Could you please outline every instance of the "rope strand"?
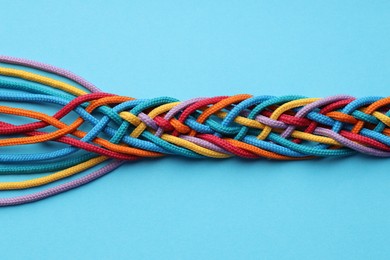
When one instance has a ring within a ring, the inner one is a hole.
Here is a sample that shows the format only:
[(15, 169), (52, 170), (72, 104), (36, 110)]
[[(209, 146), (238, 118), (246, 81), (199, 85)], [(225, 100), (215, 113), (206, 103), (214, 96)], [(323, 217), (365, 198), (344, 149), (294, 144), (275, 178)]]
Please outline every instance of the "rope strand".
[[(108, 173), (127, 161), (166, 156), (181, 156), (193, 158), (229, 158), (235, 156), (250, 159), (299, 160), (323, 157), (334, 157), (347, 156), (359, 153), (379, 157), (390, 157), (390, 97), (369, 97), (359, 98), (343, 95), (321, 98), (308, 98), (301, 96), (253, 96), (246, 94), (226, 96), (198, 98), (182, 101), (169, 97), (162, 97), (150, 99), (138, 99), (105, 93), (84, 79), (65, 70), (37, 62), (0, 55), (0, 63), (31, 68), (70, 80), (72, 84), (20, 68), (0, 68), (0, 162), (5, 164), (0, 169), (0, 175), (28, 174), (37, 173), (45, 175), (24, 181), (0, 182), (0, 190), (26, 189), (46, 185), (86, 171), (98, 165), (102, 168), (81, 177), (36, 193), (17, 197), (0, 199), (0, 206), (18, 205), (42, 199), (82, 185)], [(5, 147), (23, 147), (27, 145), (46, 147), (52, 147), (53, 142), (59, 144), (57, 150), (37, 153), (33, 148), (29, 154), (10, 153)], [(58, 110), (52, 115), (25, 108), (26, 104), (34, 104), (55, 106)], [(4, 120), (11, 118), (25, 123), (17, 124)]]

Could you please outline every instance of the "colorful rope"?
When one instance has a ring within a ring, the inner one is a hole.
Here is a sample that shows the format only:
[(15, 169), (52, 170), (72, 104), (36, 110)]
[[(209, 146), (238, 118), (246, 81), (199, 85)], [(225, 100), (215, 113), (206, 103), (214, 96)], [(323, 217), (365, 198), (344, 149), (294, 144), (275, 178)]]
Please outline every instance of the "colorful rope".
[[(0, 56), (1, 63), (28, 67), (30, 71), (0, 66), (0, 150), (1, 175), (28, 174), (45, 174), (29, 180), (0, 183), (0, 190), (16, 190), (42, 186), (74, 175), (101, 164), (100, 169), (76, 179), (32, 194), (0, 199), (0, 206), (17, 205), (42, 199), (85, 184), (110, 172), (125, 162), (145, 157), (153, 158), (168, 155), (175, 155), (193, 158), (227, 158), (235, 156), (252, 159), (263, 158), (281, 160), (299, 160), (320, 157), (339, 157), (359, 153), (381, 157), (390, 157), (390, 97), (368, 97), (356, 99), (346, 95), (323, 98), (308, 98), (301, 96), (252, 96), (246, 94), (205, 98), (196, 98), (181, 102), (171, 97), (162, 97), (150, 99), (138, 99), (104, 93), (87, 81), (65, 70), (41, 63), (4, 56)], [(26, 103), (57, 107), (57, 112), (52, 115), (24, 108)], [(64, 147), (48, 152), (36, 152), (33, 145), (51, 146), (51, 142), (61, 143)], [(15, 153), (5, 147), (28, 147), (31, 153)], [(31, 69), (52, 73), (53, 77), (44, 76), (31, 71)], [(30, 120), (19, 124), (12, 123), (9, 119)], [(62, 80), (54, 79), (59, 76)]]

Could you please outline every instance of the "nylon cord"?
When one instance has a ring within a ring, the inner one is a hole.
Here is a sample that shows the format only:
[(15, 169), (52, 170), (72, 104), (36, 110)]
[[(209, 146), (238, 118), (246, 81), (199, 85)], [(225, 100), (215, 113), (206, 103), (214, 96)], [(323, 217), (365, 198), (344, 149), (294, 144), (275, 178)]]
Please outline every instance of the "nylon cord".
[[(82, 176), (35, 193), (11, 198), (0, 198), (0, 206), (18, 205), (43, 199), (83, 185), (104, 175), (128, 161), (166, 156), (182, 156), (192, 158), (229, 158), (234, 156), (249, 159), (298, 160), (347, 156), (359, 153), (371, 156), (390, 157), (390, 97), (370, 97), (356, 98), (345, 94), (323, 98), (309, 98), (302, 96), (256, 96), (241, 94), (232, 96), (202, 97), (182, 101), (169, 97), (160, 97), (149, 99), (138, 99), (105, 93), (84, 79), (68, 71), (38, 62), (0, 55), (0, 63), (15, 65), (19, 68), (0, 67), (0, 115), (8, 115), (0, 118), (0, 162), (4, 164), (0, 169), (0, 175), (42, 174), (42, 176), (20, 181), (0, 182), (0, 190), (19, 190), (43, 186), (85, 172)], [(4, 147), (22, 148), (27, 145), (49, 146), (53, 142), (58, 144), (56, 151), (39, 152), (29, 148), (30, 153), (12, 153)], [(41, 111), (27, 109), (26, 104), (53, 105), (57, 110), (52, 116)], [(25, 123), (16, 124), (5, 119), (16, 119)], [(51, 78), (55, 75), (74, 83)], [(38, 73), (27, 71), (23, 68), (37, 69)], [(92, 167), (101, 167), (95, 171), (89, 172)], [(49, 73), (49, 77), (38, 71)]]

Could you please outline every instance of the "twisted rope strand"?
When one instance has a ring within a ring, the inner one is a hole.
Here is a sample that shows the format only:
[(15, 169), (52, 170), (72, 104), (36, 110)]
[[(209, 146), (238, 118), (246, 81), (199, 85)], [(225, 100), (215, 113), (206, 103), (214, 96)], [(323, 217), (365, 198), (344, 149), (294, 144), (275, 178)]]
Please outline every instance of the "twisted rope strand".
[[(301, 96), (253, 96), (246, 94), (227, 96), (195, 98), (183, 102), (168, 96), (150, 99), (138, 99), (105, 93), (84, 79), (65, 70), (37, 62), (4, 56), (0, 56), (1, 63), (27, 67), (59, 76), (74, 83), (71, 84), (19, 68), (0, 68), (0, 162), (4, 164), (0, 169), (0, 175), (6, 175), (39, 173), (43, 176), (21, 181), (0, 182), (0, 190), (19, 190), (46, 185), (86, 171), (97, 166), (101, 168), (83, 176), (36, 193), (10, 198), (0, 198), (0, 206), (18, 205), (42, 199), (85, 184), (108, 173), (127, 161), (173, 155), (194, 158), (228, 158), (234, 156), (251, 159), (299, 160), (323, 157), (334, 157), (347, 156), (358, 153), (380, 157), (390, 157), (390, 97), (369, 97), (359, 98), (343, 95), (321, 98), (308, 98)], [(58, 110), (52, 115), (25, 108), (26, 104), (36, 104), (54, 107)], [(48, 144), (54, 142), (63, 147), (53, 151), (37, 153), (31, 146), (52, 147)], [(32, 153), (13, 153), (5, 147), (25, 147)], [(5, 120), (11, 118), (25, 123), (18, 124)]]

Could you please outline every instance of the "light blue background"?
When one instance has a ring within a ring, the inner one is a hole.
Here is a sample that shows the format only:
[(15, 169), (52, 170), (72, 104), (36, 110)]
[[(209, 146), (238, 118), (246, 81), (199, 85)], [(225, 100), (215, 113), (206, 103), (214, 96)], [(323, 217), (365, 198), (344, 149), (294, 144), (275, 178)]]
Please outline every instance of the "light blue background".
[[(113, 173), (86, 186), (40, 202), (18, 207), (0, 209), (0, 241), (1, 259), (387, 259), (390, 255), (390, 161), (358, 156), (336, 160), (323, 160), (299, 162), (245, 161), (235, 159), (220, 161), (171, 158), (127, 164)], [(280, 95), (297, 94), (320, 97), (337, 94), (349, 94), (357, 96), (390, 95), (390, 1), (246, 1), (79, 1), (0, 1), (0, 53), (37, 60), (68, 69), (84, 77), (106, 91), (140, 98), (167, 95), (182, 99), (195, 97), (243, 93)]]

